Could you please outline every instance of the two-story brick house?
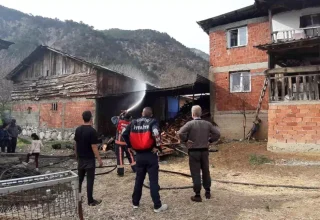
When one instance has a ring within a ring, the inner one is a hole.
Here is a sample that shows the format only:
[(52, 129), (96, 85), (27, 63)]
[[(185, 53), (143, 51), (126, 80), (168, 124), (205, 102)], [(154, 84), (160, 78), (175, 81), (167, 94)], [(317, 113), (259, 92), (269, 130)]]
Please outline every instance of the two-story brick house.
[[(200, 26), (210, 35), (210, 76), (214, 84), (212, 91), (213, 98), (211, 111), (214, 112), (216, 122), (222, 121), (221, 126), (223, 132), (226, 136), (237, 137), (242, 125), (239, 120), (241, 108), (237, 103), (244, 95), (248, 109), (254, 109), (257, 105), (264, 78), (267, 77), (269, 84), (267, 95), (262, 106), (263, 123), (261, 136), (268, 136), (268, 149), (273, 150), (298, 151), (320, 151), (320, 145), (319, 131), (320, 119), (319, 95), (320, 75), (320, 2), (316, 0), (256, 0), (254, 5), (210, 19), (199, 22)], [(231, 113), (237, 113), (238, 115), (230, 117)]]
[[(246, 111), (247, 131), (251, 128), (251, 124), (254, 120), (254, 111), (258, 102), (262, 86), (265, 78), (263, 73), (268, 67), (268, 57), (267, 53), (256, 48), (254, 46), (270, 42), (270, 27), (267, 13), (258, 11), (254, 5), (202, 21), (198, 22), (205, 32), (209, 34), (210, 42), (210, 71), (209, 75), (210, 79), (214, 83), (211, 89), (211, 95), (212, 99), (211, 106), (211, 112), (214, 116), (215, 122), (221, 127), (222, 135), (229, 138), (243, 138), (243, 111)], [(267, 138), (267, 99), (265, 99), (262, 106), (260, 117), (263, 121), (260, 133), (260, 138)]]

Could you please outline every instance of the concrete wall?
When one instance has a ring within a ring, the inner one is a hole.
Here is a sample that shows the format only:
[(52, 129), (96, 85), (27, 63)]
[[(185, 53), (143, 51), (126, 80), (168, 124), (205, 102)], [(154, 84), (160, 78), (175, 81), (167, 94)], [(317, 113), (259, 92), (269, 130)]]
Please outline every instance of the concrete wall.
[(272, 151), (280, 151), (303, 152), (312, 152), (310, 151), (320, 152), (320, 103), (317, 101), (313, 102), (300, 102), (290, 103), (270, 104), (268, 114), (269, 120), (268, 145), (268, 149)]
[(307, 15), (315, 14), (319, 14), (320, 12), (320, 7), (316, 7), (312, 8), (307, 8), (300, 10), (290, 11), (277, 14), (276, 14), (272, 17), (272, 21), (273, 31), (279, 31), (296, 29), (300, 28), (300, 17)]
[[(222, 136), (225, 137), (232, 139), (236, 139), (238, 140), (243, 139), (244, 130), (243, 129), (243, 115), (238, 112), (217, 112), (214, 116), (214, 120), (219, 126)], [(262, 112), (259, 117), (262, 121), (262, 123), (259, 131), (255, 137), (253, 137), (259, 140), (263, 140), (267, 139), (268, 135), (268, 115), (266, 112)], [(246, 134), (249, 132), (252, 127), (254, 119), (254, 112), (248, 112), (246, 116), (247, 116), (246, 125)]]
[[(246, 111), (255, 110), (259, 100), (260, 94), (263, 84), (265, 78), (263, 73), (268, 67), (268, 56), (266, 52), (253, 47), (260, 44), (270, 43), (270, 26), (267, 18), (263, 17), (238, 22), (214, 28), (210, 30), (210, 69), (209, 78), (214, 82), (211, 87), (211, 112), (214, 116), (214, 120), (219, 124), (223, 137), (239, 139), (243, 138), (243, 116), (239, 114), (243, 107), (242, 103), (244, 99)], [(251, 92), (247, 93), (230, 93), (230, 72), (236, 71), (250, 71), (251, 75)], [(231, 48), (227, 48), (227, 33), (228, 29), (238, 27), (246, 24), (248, 28), (248, 45), (243, 47)], [(258, 138), (264, 140), (267, 136), (267, 115), (260, 115), (263, 122), (261, 133)], [(253, 120), (254, 114), (251, 114), (247, 120), (247, 131), (251, 128)], [(262, 110), (267, 110), (268, 106), (268, 93), (263, 102)]]
[[(32, 133), (38, 133), (41, 137), (45, 137), (39, 133), (44, 133), (47, 139), (57, 139), (60, 131), (61, 139), (71, 139), (75, 129), (77, 127), (83, 123), (82, 116), (82, 112), (88, 110), (92, 112), (95, 116), (95, 100), (81, 99), (60, 99), (56, 100), (54, 99), (52, 100), (45, 100), (37, 102), (36, 101), (14, 102), (12, 108), (12, 117), (16, 119), (18, 124), (23, 128), (24, 135), (29, 135)], [(52, 111), (52, 103), (57, 103), (57, 111)]]

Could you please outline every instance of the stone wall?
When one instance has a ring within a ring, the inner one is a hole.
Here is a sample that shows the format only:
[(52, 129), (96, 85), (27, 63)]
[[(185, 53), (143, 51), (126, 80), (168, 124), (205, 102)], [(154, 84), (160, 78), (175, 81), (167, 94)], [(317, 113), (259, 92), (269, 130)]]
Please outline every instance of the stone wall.
[(302, 103), (296, 102), (294, 103), (290, 103), (270, 104), (268, 114), (269, 120), (268, 143), (268, 149), (274, 151), (283, 151), (304, 152), (308, 152), (313, 151), (320, 152), (320, 102), (306, 102)]
[[(238, 140), (243, 139), (243, 115), (238, 113), (239, 112), (219, 112), (214, 115), (214, 120), (219, 126), (219, 127), (222, 137), (226, 137), (230, 139), (234, 139)], [(264, 140), (268, 138), (268, 115), (266, 112), (262, 112), (259, 117), (262, 121), (259, 132), (254, 136), (255, 139), (260, 140)], [(246, 127), (246, 134), (249, 132), (252, 127), (255, 115), (254, 112), (248, 112), (247, 114)]]

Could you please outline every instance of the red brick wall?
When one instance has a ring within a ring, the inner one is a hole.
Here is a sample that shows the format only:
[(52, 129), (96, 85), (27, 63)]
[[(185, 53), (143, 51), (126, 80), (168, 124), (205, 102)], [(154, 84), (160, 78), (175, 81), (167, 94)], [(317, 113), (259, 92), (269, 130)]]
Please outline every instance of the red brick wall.
[[(51, 101), (38, 103), (36, 102), (32, 103), (22, 104), (17, 103), (13, 104), (12, 109), (14, 112), (19, 113), (19, 112), (24, 113), (19, 117), (23, 117), (19, 120), (22, 124), (24, 119), (30, 115), (27, 114), (28, 110), (28, 107), (32, 107), (31, 112), (36, 112), (40, 115), (33, 120), (40, 120), (38, 124), (42, 127), (57, 129), (68, 128), (75, 128), (83, 123), (82, 116), (83, 111), (90, 110), (94, 116), (95, 114), (95, 100), (79, 100), (75, 101), (63, 100), (53, 100)], [(52, 111), (52, 103), (56, 102), (58, 105), (57, 111)]]
[(39, 111), (38, 104), (24, 104), (14, 103), (12, 107), (13, 112), (14, 111), (21, 112), (25, 111), (27, 112), (29, 107), (31, 107), (31, 111), (30, 109), (31, 112), (35, 112)]
[[(248, 46), (243, 47), (227, 49), (227, 31), (217, 31), (210, 34), (210, 63), (213, 68), (220, 67), (225, 67), (235, 65), (268, 62), (268, 57), (267, 53), (254, 47), (256, 45), (268, 43), (270, 42), (269, 22), (256, 23), (248, 25)], [(216, 110), (221, 111), (237, 111), (242, 109), (242, 100), (245, 100), (247, 110), (255, 110), (258, 103), (265, 76), (251, 76), (251, 92), (247, 93), (230, 93), (230, 83), (229, 72), (218, 73), (214, 73), (215, 88), (216, 92), (215, 104)], [(267, 93), (263, 103), (262, 109), (266, 110), (268, 107), (268, 95)], [(250, 73), (261, 73), (266, 69), (251, 69)]]
[[(242, 100), (244, 100), (246, 104), (246, 110), (255, 110), (258, 103), (261, 91), (264, 82), (265, 76), (251, 76), (251, 92), (247, 93), (230, 93), (230, 73), (215, 73), (215, 86), (216, 94), (215, 103), (217, 111), (233, 111), (242, 110)], [(267, 110), (268, 108), (268, 92), (263, 101), (262, 109)], [(264, 69), (256, 70), (251, 70), (251, 73), (260, 73), (264, 71)]]
[(320, 144), (320, 104), (310, 104), (306, 105), (305, 104), (301, 105), (270, 105), (268, 113), (269, 123), (268, 140), (269, 144), (276, 143), (299, 144)]
[(92, 100), (87, 100), (83, 101), (67, 102), (65, 105), (65, 128), (73, 128), (78, 126), (82, 124), (83, 123), (82, 114), (83, 112), (88, 110), (92, 112), (93, 115), (95, 115), (95, 102)]
[(40, 106), (40, 127), (53, 128), (62, 128), (62, 124), (63, 114), (62, 116), (63, 110), (63, 103), (61, 102), (57, 102), (58, 104), (57, 111), (53, 111), (52, 108), (52, 103), (55, 102), (54, 100), (53, 102), (47, 103), (41, 103)]
[(264, 22), (262, 23), (248, 24), (248, 46), (242, 47), (227, 49), (227, 31), (218, 31), (210, 33), (210, 65), (214, 67), (220, 67), (241, 64), (255, 63), (264, 62), (268, 62), (268, 57), (265, 51), (262, 51), (254, 47), (255, 46), (261, 44), (269, 43), (270, 39), (269, 22)]

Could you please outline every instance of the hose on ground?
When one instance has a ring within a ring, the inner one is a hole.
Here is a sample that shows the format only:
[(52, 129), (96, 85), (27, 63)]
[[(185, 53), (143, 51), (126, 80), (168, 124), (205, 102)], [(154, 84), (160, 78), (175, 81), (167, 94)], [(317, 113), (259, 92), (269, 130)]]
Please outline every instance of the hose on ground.
[[(254, 183), (240, 182), (232, 181), (216, 180), (212, 180), (212, 182), (215, 182), (225, 184), (241, 185), (248, 186), (260, 187), (277, 188), (289, 188), (293, 189), (314, 190), (320, 190), (320, 187), (306, 186), (285, 185), (279, 184), (281, 185), (275, 184), (260, 184)], [(160, 169), (159, 172), (167, 173), (172, 174), (183, 176), (191, 179), (191, 175), (189, 174), (184, 173), (180, 172), (166, 170)], [(102, 173), (97, 173), (95, 174), (96, 176), (109, 174), (110, 173), (114, 171), (117, 167), (117, 165), (106, 165), (108, 166), (98, 167), (96, 168), (106, 168), (110, 167), (114, 168), (110, 170)], [(161, 187), (160, 190), (168, 190), (185, 189), (189, 189), (194, 187), (192, 186), (181, 186), (177, 187)], [(41, 168), (52, 166), (52, 165), (62, 163), (67, 161), (70, 159), (70, 155), (66, 160), (60, 161), (43, 166)], [(107, 159), (114, 159), (114, 157), (104, 157)], [(144, 183), (144, 187), (149, 188), (151, 188), (145, 184)], [(78, 169), (72, 169), (73, 171)]]
[[(319, 190), (320, 188), (320, 187), (306, 186), (285, 185), (271, 184), (261, 184), (242, 182), (230, 181), (216, 180), (212, 180), (212, 182), (215, 182), (224, 184), (228, 184), (241, 185), (259, 187), (278, 188), (289, 188), (294, 189), (313, 190)], [(164, 170), (160, 169), (159, 172), (169, 173), (186, 177), (191, 178), (191, 175), (179, 172), (174, 171)], [(194, 187), (192, 186), (183, 186), (179, 187), (160, 187), (160, 190), (168, 190), (185, 189), (189, 189)], [(143, 186), (149, 189), (151, 188), (145, 184)]]

